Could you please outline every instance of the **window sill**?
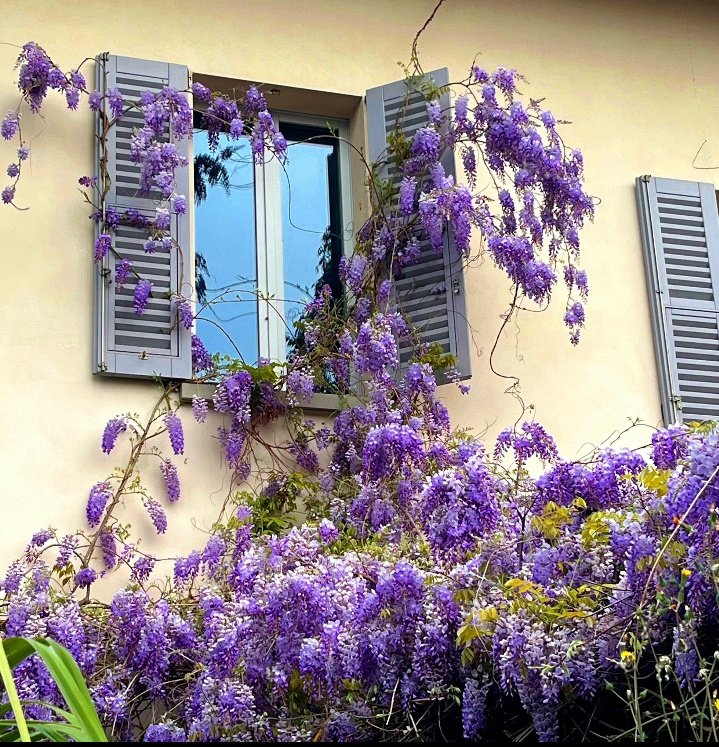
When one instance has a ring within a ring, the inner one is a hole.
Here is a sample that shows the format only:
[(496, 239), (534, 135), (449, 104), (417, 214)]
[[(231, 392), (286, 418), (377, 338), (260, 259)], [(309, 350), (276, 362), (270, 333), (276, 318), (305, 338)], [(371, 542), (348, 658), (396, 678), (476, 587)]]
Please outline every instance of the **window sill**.
[[(340, 411), (346, 407), (361, 404), (360, 400), (353, 396), (342, 397), (334, 394), (316, 393), (307, 401), (300, 404), (302, 410), (309, 412), (314, 412), (326, 414), (332, 414)], [(180, 392), (180, 402), (189, 403), (195, 395), (206, 400), (212, 400), (216, 388), (214, 384), (182, 382)], [(281, 394), (279, 397), (283, 398), (287, 395)]]

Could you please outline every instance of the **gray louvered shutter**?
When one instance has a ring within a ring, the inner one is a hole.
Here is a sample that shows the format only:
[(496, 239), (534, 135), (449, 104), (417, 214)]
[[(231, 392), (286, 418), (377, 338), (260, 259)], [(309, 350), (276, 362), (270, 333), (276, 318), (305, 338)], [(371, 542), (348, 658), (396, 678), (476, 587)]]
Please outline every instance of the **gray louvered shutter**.
[[(114, 279), (117, 257), (109, 253), (101, 267), (97, 266), (95, 305), (96, 322), (95, 341), (95, 373), (131, 377), (188, 379), (192, 376), (191, 333), (176, 322), (171, 295), (179, 292), (189, 293), (193, 264), (191, 253), (189, 214), (180, 216), (172, 215), (170, 232), (181, 248), (147, 254), (142, 248), (149, 235), (149, 230), (125, 225), (117, 226), (113, 244), (120, 257), (129, 259), (140, 277), (149, 279), (154, 286), (147, 310), (139, 317), (134, 310), (134, 293), (137, 277), (133, 275), (123, 288), (117, 290)], [(107, 140), (107, 168), (111, 184), (104, 206), (114, 206), (122, 213), (131, 208), (148, 217), (154, 217), (161, 195), (155, 191), (144, 195), (139, 194), (140, 167), (130, 159), (130, 142), (134, 130), (142, 126), (143, 118), (139, 111), (129, 110), (110, 131)], [(183, 91), (189, 88), (189, 74), (186, 66), (104, 54), (97, 58), (97, 88), (101, 91), (116, 87), (121, 91), (126, 105), (137, 102), (142, 93), (149, 90), (156, 92), (169, 85)], [(187, 156), (190, 166), (176, 170), (176, 191), (187, 198), (188, 210), (192, 205), (190, 170), (192, 161), (191, 142), (185, 140), (177, 145), (182, 156)], [(98, 128), (103, 126), (98, 115)]]
[[(442, 256), (435, 252), (427, 240), (421, 241), (421, 258), (418, 263), (404, 269), (395, 286), (400, 308), (418, 332), (421, 342), (430, 344), (438, 341), (445, 352), (451, 353), (457, 358), (457, 368), (462, 378), (471, 376), (462, 258), (456, 249), (450, 232), (446, 232)], [(411, 140), (418, 129), (429, 125), (424, 95), (409, 89), (405, 80), (367, 90), (366, 97), (368, 129), (369, 161), (376, 162), (385, 156), (388, 135), (400, 122), (403, 133)], [(378, 175), (384, 179), (389, 178), (397, 188), (402, 178), (394, 163), (384, 163)], [(449, 82), (448, 68), (444, 68), (425, 74), (439, 86), (446, 86)], [(441, 158), (447, 175), (456, 176), (453, 153), (447, 148)], [(441, 94), (439, 104), (447, 112), (450, 106), (449, 91)], [(410, 346), (400, 348), (401, 361), (405, 362), (413, 354)]]
[(658, 178), (645, 176), (637, 179), (637, 190), (656, 350), (665, 423), (713, 420), (719, 419), (719, 214), (714, 184)]

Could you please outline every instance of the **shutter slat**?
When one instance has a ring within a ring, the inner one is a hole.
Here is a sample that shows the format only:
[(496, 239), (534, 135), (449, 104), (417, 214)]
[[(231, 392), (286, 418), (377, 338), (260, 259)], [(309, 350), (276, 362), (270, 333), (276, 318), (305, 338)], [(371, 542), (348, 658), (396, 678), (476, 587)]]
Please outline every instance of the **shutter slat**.
[[(97, 325), (95, 369), (97, 373), (153, 379), (157, 376), (180, 379), (191, 378), (191, 333), (176, 323), (174, 307), (171, 297), (190, 285), (191, 279), (187, 273), (194, 263), (191, 255), (189, 215), (179, 216), (172, 215), (169, 233), (175, 242), (170, 249), (147, 254), (142, 245), (152, 237), (150, 229), (119, 225), (115, 231), (114, 246), (118, 256), (109, 254), (98, 274), (96, 300)], [(117, 208), (121, 215), (131, 207), (148, 218), (154, 218), (155, 208), (164, 198), (154, 189), (148, 194), (139, 193), (141, 167), (132, 162), (130, 151), (133, 133), (144, 124), (142, 112), (131, 108), (111, 130), (107, 140), (108, 154), (107, 165), (111, 187), (105, 203)], [(98, 90), (118, 87), (124, 98), (125, 108), (137, 103), (144, 91), (158, 92), (168, 85), (185, 92), (189, 86), (189, 73), (185, 66), (110, 55), (98, 58)], [(134, 307), (134, 292), (138, 278), (132, 274), (122, 289), (114, 285), (114, 270), (120, 258), (131, 261), (136, 274), (153, 283), (152, 294), (143, 315), (136, 315)], [(176, 170), (176, 191), (187, 198), (188, 205), (193, 205), (189, 167)], [(178, 142), (178, 150), (191, 164), (191, 145), (187, 140)], [(168, 142), (167, 133), (158, 140)], [(182, 248), (184, 258), (180, 257), (178, 246)]]
[[(406, 315), (417, 333), (420, 343), (427, 344), (438, 342), (445, 352), (450, 352), (457, 358), (457, 368), (462, 378), (470, 377), (469, 333), (467, 327), (462, 263), (451, 236), (447, 232), (442, 253), (434, 252), (425, 239), (422, 244), (419, 261), (403, 269), (395, 284), (396, 297), (400, 311)], [(373, 162), (386, 159), (387, 136), (399, 125), (410, 141), (418, 129), (429, 126), (424, 95), (418, 92), (409, 92), (405, 80), (368, 90), (366, 97), (369, 143), (369, 160)], [(397, 188), (402, 178), (402, 173), (395, 163), (383, 162), (378, 173)], [(446, 86), (449, 80), (447, 68), (427, 74), (438, 86)], [(447, 150), (441, 158), (447, 175), (455, 176), (455, 166), (452, 152)], [(400, 360), (404, 364), (414, 353), (413, 345), (403, 342), (400, 346)], [(439, 104), (443, 110), (450, 110), (449, 92), (443, 92)]]

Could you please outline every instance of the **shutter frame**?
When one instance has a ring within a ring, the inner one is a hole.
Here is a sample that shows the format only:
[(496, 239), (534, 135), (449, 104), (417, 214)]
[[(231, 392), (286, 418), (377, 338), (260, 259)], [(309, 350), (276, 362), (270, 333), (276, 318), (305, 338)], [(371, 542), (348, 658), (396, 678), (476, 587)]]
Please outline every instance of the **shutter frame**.
[[(444, 292), (446, 314), (436, 315), (441, 304), (426, 303), (435, 294), (430, 286), (424, 285), (424, 293), (406, 302), (407, 315), (420, 331), (420, 338), (431, 343), (435, 338), (446, 341), (445, 345), (456, 358), (456, 367), (461, 379), (471, 377), (471, 362), (462, 255), (457, 251), (453, 236), (448, 228), (445, 232), (442, 257)], [(370, 89), (366, 93), (367, 126), (368, 130), (368, 161), (373, 162), (380, 160), (386, 150), (388, 128), (394, 128), (394, 120), (388, 121), (393, 104), (404, 100), (408, 92), (407, 80), (402, 80)], [(415, 282), (424, 274), (427, 281), (432, 274), (439, 277), (438, 256), (423, 241), (424, 258), (418, 263), (404, 269), (401, 278), (394, 284), (401, 296), (403, 286), (423, 288)], [(457, 178), (453, 150), (445, 148), (440, 161), (448, 175)], [(449, 72), (446, 67), (426, 74), (424, 78), (431, 79), (440, 87), (449, 85)], [(424, 105), (421, 113), (416, 113), (409, 119), (418, 128), (429, 124)], [(447, 89), (440, 95), (440, 106), (445, 112), (450, 110), (450, 95)], [(389, 164), (384, 163), (379, 170), (380, 177), (386, 179), (389, 175)], [(435, 323), (431, 326), (427, 317), (434, 317)], [(441, 283), (435, 283), (436, 289)], [(403, 284), (402, 279), (409, 281)]]
[(719, 419), (719, 212), (714, 184), (643, 176), (636, 179), (636, 187), (644, 260), (664, 423)]
[[(142, 316), (135, 315), (132, 305), (134, 278), (121, 292), (116, 292), (114, 277), (117, 258), (111, 251), (101, 263), (95, 263), (94, 326), (94, 350), (93, 373), (101, 375), (148, 379), (190, 379), (192, 375), (191, 332), (177, 323), (176, 308), (169, 296), (178, 293), (191, 294), (194, 261), (189, 210), (193, 204), (191, 185), (192, 144), (190, 138), (177, 142), (179, 154), (188, 159), (188, 166), (176, 170), (176, 192), (186, 196), (188, 209), (186, 215), (171, 215), (170, 234), (179, 246), (150, 255), (142, 252), (141, 243), (149, 236), (146, 230), (119, 225), (113, 235), (113, 245), (120, 256), (130, 258), (141, 277), (147, 277), (155, 284), (148, 309)], [(146, 90), (159, 90), (168, 84), (182, 91), (189, 88), (189, 69), (182, 65), (105, 54), (96, 59), (96, 89), (102, 92), (114, 87), (121, 88), (126, 104)], [(136, 188), (139, 167), (132, 164), (126, 155), (133, 127), (142, 121), (131, 112), (120, 124), (112, 127), (107, 138), (107, 169), (111, 184), (102, 208), (115, 207), (122, 213), (131, 207), (153, 218), (157, 202), (152, 194), (141, 196)], [(100, 174), (102, 120), (99, 114), (96, 120), (96, 157)], [(110, 116), (105, 102), (105, 116)], [(96, 234), (102, 230), (98, 223)]]

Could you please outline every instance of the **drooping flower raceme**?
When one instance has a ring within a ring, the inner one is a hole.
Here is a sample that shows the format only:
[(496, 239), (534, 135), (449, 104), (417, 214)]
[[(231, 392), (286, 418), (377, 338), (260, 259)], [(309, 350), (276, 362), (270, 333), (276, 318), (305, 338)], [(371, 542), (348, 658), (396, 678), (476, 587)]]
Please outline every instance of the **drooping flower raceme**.
[(134, 305), (135, 311), (138, 315), (142, 315), (147, 308), (153, 287), (153, 283), (143, 277), (142, 279), (138, 280), (134, 293)]
[(169, 411), (164, 417), (164, 421), (173, 451), (176, 455), (184, 453), (184, 433), (182, 423), (180, 419), (174, 411)]
[(104, 431), (102, 439), (102, 451), (108, 454), (113, 450), (119, 434), (127, 430), (127, 424), (124, 418), (119, 417), (109, 420)]
[(93, 486), (89, 495), (86, 511), (88, 524), (92, 527), (97, 526), (101, 520), (105, 509), (108, 503), (113, 497), (113, 492), (108, 482), (101, 482)]

